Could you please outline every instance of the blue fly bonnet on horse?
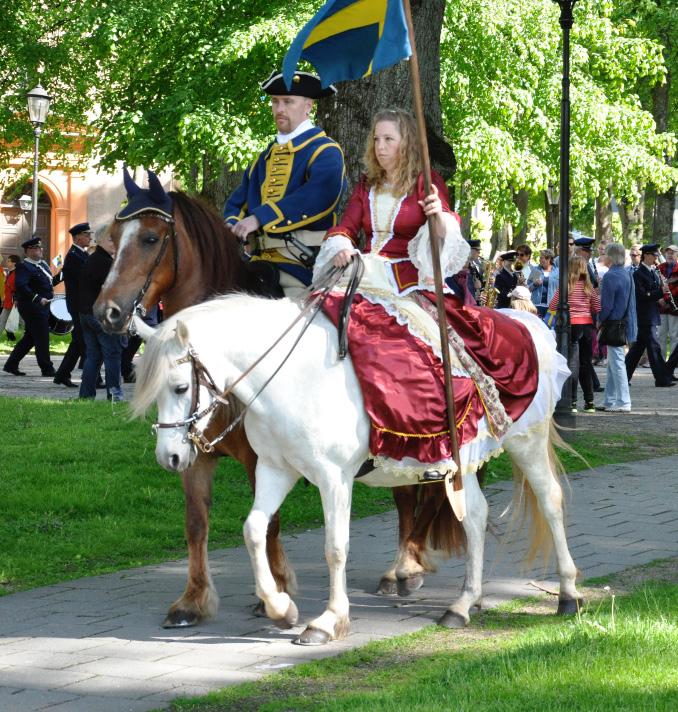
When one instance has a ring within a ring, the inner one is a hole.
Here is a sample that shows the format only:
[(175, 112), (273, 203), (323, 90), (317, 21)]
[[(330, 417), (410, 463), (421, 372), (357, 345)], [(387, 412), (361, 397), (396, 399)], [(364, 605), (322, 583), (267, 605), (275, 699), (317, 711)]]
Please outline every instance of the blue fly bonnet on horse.
[(123, 170), (123, 176), (128, 202), (115, 216), (116, 220), (121, 221), (133, 218), (145, 213), (155, 213), (167, 219), (172, 220), (173, 203), (171, 197), (163, 188), (156, 174), (152, 170), (147, 170), (149, 189), (143, 189), (136, 184), (126, 167)]

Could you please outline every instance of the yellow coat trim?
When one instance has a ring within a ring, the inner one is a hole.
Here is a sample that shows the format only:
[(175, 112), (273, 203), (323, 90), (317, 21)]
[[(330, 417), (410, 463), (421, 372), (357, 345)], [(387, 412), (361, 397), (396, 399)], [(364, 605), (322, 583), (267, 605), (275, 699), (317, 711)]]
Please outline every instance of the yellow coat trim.
[[(386, 428), (379, 427), (372, 423), (372, 425), (376, 430), (403, 437), (422, 438), (431, 438), (440, 436), (449, 433), (449, 428), (436, 433), (405, 433), (396, 431)], [(470, 410), (473, 404), (470, 400), (463, 414), (457, 422), (457, 428), (461, 427), (461, 426), (467, 417)]]

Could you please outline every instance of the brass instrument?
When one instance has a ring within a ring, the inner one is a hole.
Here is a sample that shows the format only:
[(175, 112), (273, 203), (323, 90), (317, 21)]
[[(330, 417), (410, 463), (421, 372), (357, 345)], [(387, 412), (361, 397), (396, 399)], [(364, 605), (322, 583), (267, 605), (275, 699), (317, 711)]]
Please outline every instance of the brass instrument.
[(658, 275), (663, 289), (665, 293), (665, 299), (669, 308), (673, 313), (678, 314), (678, 306), (675, 301), (668, 281), (661, 271), (657, 267), (656, 271)]
[(514, 263), (513, 269), (516, 274), (517, 278), (517, 286), (524, 286), (526, 283), (526, 279), (522, 271), (524, 267), (524, 265), (520, 260), (516, 260)]
[(480, 304), (489, 308), (494, 308), (499, 290), (494, 287), (495, 276), (493, 263), (488, 259), (485, 264), (484, 273), (484, 281), (485, 285), (480, 295)]

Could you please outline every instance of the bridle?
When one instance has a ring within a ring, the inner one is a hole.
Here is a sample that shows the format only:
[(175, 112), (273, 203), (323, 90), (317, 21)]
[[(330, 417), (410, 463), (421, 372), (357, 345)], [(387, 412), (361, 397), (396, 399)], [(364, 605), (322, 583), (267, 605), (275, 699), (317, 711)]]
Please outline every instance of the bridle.
[[(167, 291), (171, 291), (176, 284), (178, 275), (178, 243), (175, 226), (177, 221), (172, 217), (168, 217), (155, 211), (148, 211), (140, 214), (136, 214), (132, 217), (139, 219), (146, 217), (151, 217), (161, 220), (168, 224), (168, 229), (163, 239), (159, 250), (154, 262), (147, 275), (144, 283), (133, 301), (127, 328), (129, 334), (133, 336), (137, 333), (133, 317), (136, 315), (142, 318), (146, 316), (147, 311), (142, 303), (146, 293), (152, 282), (153, 273), (161, 262), (171, 241), (173, 246), (173, 277), (172, 282)], [(125, 221), (115, 218), (119, 222)]]
[[(226, 389), (220, 390), (211, 374), (200, 358), (198, 352), (189, 342), (186, 354), (175, 361), (174, 366), (191, 363), (192, 371), (192, 390), (190, 415), (185, 418), (171, 422), (155, 422), (152, 426), (152, 430), (155, 435), (158, 429), (172, 429), (187, 428), (187, 437), (196, 448), (205, 454), (211, 454), (220, 442), (241, 423), (250, 407), (282, 368), (317, 315), (332, 290), (342, 277), (346, 267), (333, 267), (324, 274), (319, 283), (308, 288), (303, 301), (302, 309), (289, 326), (280, 334), (269, 348), (260, 356)], [(206, 429), (200, 429), (197, 423), (210, 414), (221, 405), (229, 405), (229, 399), (237, 385), (241, 382), (261, 363), (292, 329), (298, 322), (306, 318), (306, 322), (283, 359), (234, 420), (213, 439), (209, 439), (205, 434)], [(353, 297), (365, 267), (357, 254), (352, 261), (352, 271), (346, 296)], [(200, 386), (205, 387), (212, 399), (206, 407), (200, 408)], [(346, 354), (344, 347), (345, 339), (340, 338), (340, 358), (344, 358)]]

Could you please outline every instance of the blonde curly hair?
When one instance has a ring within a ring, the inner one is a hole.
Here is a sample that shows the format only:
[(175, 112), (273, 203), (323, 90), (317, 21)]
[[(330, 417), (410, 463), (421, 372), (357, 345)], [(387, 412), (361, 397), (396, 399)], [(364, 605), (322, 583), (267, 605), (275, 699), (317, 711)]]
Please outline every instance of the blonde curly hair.
[(395, 173), (395, 179), (391, 187), (394, 194), (399, 195), (409, 194), (414, 190), (419, 175), (422, 171), (422, 160), (420, 148), (417, 138), (417, 129), (415, 119), (410, 113), (400, 109), (386, 109), (376, 113), (373, 118), (363, 157), (367, 181), (368, 185), (380, 188), (386, 183), (386, 173), (377, 160), (374, 143), (376, 126), (379, 122), (388, 121), (395, 124), (402, 138), (399, 148), (399, 158)]

